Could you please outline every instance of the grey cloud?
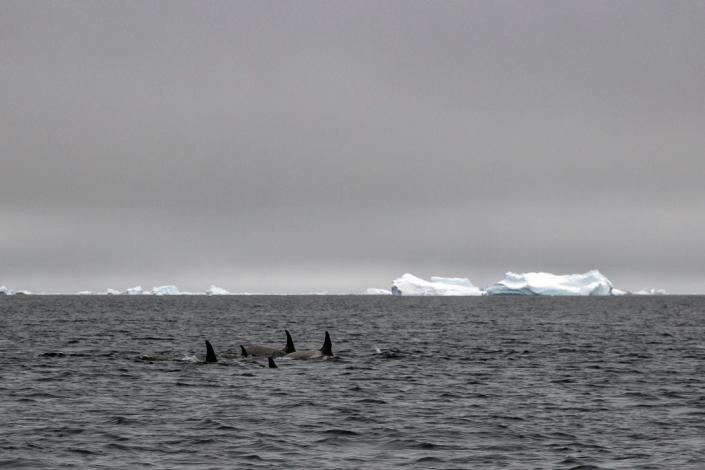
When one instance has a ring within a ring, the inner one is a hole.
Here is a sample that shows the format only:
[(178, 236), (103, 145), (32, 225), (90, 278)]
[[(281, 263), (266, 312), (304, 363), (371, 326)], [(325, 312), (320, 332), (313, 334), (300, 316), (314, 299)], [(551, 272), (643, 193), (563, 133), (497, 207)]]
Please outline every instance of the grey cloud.
[(705, 220), (701, 210), (704, 193), (705, 58), (702, 2), (542, 2), (119, 2), (4, 2), (0, 21), (0, 147), (0, 205), (5, 223), (0, 231), (0, 282), (35, 289), (96, 289), (145, 277), (144, 283), (173, 281), (195, 290), (201, 276), (235, 290), (356, 290), (373, 285), (384, 286), (400, 272), (467, 275), (480, 286), (497, 280), (505, 269), (575, 271), (597, 267), (629, 289), (652, 280), (661, 287), (702, 291)]

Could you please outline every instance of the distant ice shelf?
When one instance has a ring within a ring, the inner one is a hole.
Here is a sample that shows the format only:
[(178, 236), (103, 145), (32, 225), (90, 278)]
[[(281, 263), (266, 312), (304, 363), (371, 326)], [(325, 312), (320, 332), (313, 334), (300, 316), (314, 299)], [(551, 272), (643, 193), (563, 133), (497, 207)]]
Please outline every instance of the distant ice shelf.
[[(552, 296), (589, 296), (650, 295), (669, 295), (665, 290), (653, 288), (630, 292), (613, 287), (613, 283), (598, 270), (592, 270), (582, 274), (570, 274), (558, 275), (546, 272), (506, 273), (503, 279), (484, 290), (477, 287), (466, 277), (450, 277), (432, 276), (428, 281), (410, 273), (406, 273), (395, 279), (389, 289), (381, 288), (369, 288), (361, 293), (364, 295), (405, 296), (462, 296), (501, 295)], [(182, 291), (174, 284), (165, 284), (146, 290), (140, 285), (122, 290), (110, 288), (103, 291), (80, 290), (73, 295), (139, 295), (163, 296), (184, 295), (291, 295), (284, 293), (231, 292), (221, 287), (211, 284), (207, 290), (198, 292)], [(26, 290), (15, 290), (3, 285), (0, 288), (0, 295), (62, 295), (55, 292), (48, 294), (43, 291), (35, 294)], [(304, 295), (328, 295), (328, 292), (312, 292)]]

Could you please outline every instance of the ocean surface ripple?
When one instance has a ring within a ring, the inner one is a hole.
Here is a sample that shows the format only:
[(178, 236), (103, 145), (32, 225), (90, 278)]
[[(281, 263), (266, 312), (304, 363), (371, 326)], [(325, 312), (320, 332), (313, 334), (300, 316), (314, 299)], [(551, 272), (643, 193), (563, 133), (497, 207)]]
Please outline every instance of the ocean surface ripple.
[[(191, 468), (195, 469), (246, 468), (356, 469), (361, 468), (563, 468), (568, 469), (705, 468), (705, 297), (526, 298), (504, 297), (458, 298), (407, 298), (348, 296), (228, 296), (218, 297), (18, 296), (0, 298), (0, 468)], [(266, 369), (266, 360), (239, 358), (239, 344), (252, 342), (284, 347), (284, 328), (290, 329), (298, 349), (320, 349), (325, 329), (331, 332), (336, 358), (319, 361), (278, 360), (279, 369)], [(204, 364), (204, 339), (211, 340), (220, 358), (217, 364)]]

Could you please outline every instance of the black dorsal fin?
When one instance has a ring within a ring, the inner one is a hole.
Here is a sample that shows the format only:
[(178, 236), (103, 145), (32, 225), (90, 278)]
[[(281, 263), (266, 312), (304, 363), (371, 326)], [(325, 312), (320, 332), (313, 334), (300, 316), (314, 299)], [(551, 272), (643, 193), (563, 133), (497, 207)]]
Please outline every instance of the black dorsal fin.
[(288, 330), (285, 330), (286, 336), (286, 345), (283, 351), (287, 354), (292, 353), (296, 351), (293, 340)]
[(268, 367), (271, 368), (278, 368), (278, 367), (274, 361), (274, 360), (271, 356), (269, 357), (268, 358)]
[(217, 357), (213, 348), (211, 344), (208, 340), (205, 341), (206, 345), (206, 357), (205, 362), (209, 363), (213, 363), (217, 362)]
[(248, 357), (249, 355), (247, 351), (243, 345), (240, 345), (241, 353), (242, 357)]
[(327, 330), (325, 333), (325, 338), (324, 343), (321, 349), (319, 350), (323, 353), (322, 354), (327, 356), (331, 356), (333, 355), (332, 348), (332, 342), (329, 334)]

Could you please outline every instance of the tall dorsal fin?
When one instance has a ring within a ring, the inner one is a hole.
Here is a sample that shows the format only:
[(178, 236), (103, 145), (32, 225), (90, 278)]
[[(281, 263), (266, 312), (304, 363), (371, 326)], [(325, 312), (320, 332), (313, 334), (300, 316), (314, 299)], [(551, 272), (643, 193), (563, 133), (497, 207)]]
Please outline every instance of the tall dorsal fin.
[(278, 367), (274, 361), (274, 360), (271, 356), (269, 357), (268, 358), (268, 367), (271, 368), (278, 368)]
[(240, 345), (241, 353), (242, 357), (248, 357), (248, 355), (249, 355), (247, 351), (243, 345)]
[(296, 351), (293, 340), (288, 330), (285, 330), (287, 340), (286, 343), (284, 350), (285, 353), (288, 354)]
[(213, 363), (217, 362), (217, 357), (215, 353), (214, 349), (211, 344), (208, 340), (205, 341), (206, 345), (206, 357), (205, 362), (209, 363)]
[(327, 330), (325, 333), (325, 338), (324, 343), (321, 349), (319, 350), (323, 353), (322, 354), (327, 356), (331, 356), (333, 355), (332, 348), (332, 342), (329, 334)]

